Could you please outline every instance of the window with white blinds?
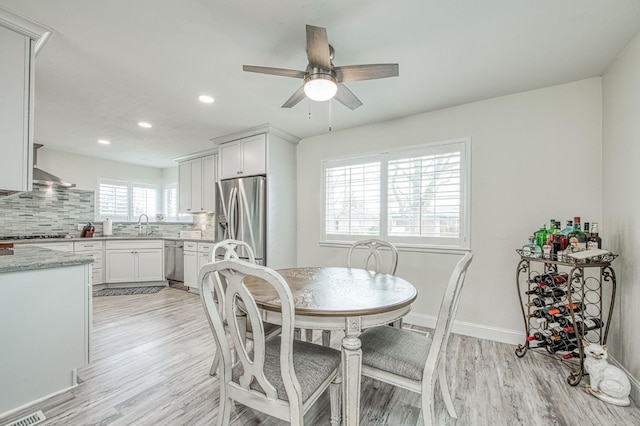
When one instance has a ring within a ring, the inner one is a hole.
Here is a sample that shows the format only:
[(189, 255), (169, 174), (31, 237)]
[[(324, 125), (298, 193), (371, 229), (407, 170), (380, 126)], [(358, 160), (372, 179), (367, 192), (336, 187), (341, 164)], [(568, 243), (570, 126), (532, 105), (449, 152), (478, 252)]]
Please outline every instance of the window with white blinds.
[(98, 214), (97, 220), (105, 220), (107, 217), (114, 221), (137, 221), (140, 214), (147, 214), (151, 221), (155, 220), (156, 213), (158, 212), (159, 200), (159, 188), (155, 185), (114, 180), (104, 179), (100, 179), (98, 183), (99, 192), (98, 199)]
[(178, 203), (178, 183), (170, 183), (163, 186), (163, 213), (166, 222), (183, 222), (192, 223), (193, 221), (194, 215), (190, 214), (180, 213)]
[(324, 240), (355, 241), (359, 239), (376, 237), (400, 244), (413, 244), (462, 248), (468, 248), (468, 168), (468, 140), (456, 140), (362, 157), (326, 161), (324, 167)]

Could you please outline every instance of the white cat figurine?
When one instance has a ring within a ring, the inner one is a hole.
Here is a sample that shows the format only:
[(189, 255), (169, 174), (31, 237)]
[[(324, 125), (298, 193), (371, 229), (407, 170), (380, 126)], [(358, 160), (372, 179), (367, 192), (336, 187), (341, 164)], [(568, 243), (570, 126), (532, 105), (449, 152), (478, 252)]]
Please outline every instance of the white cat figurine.
[(590, 384), (585, 386), (585, 391), (601, 400), (611, 404), (622, 406), (626, 406), (630, 405), (630, 400), (629, 396), (631, 388), (630, 382), (626, 374), (619, 368), (613, 365), (609, 364), (607, 360), (608, 356), (606, 345), (601, 345), (584, 341), (584, 369), (589, 374), (590, 380)]

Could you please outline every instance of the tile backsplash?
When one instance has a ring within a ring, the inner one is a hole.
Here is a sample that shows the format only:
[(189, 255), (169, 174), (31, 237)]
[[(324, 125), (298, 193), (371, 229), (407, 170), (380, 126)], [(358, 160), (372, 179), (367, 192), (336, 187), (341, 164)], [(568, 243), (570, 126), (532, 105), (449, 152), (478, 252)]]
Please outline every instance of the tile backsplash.
[[(94, 237), (102, 236), (102, 222), (94, 222), (95, 213), (95, 195), (93, 191), (51, 187), (39, 185), (34, 185), (33, 191), (0, 198), (0, 236), (18, 236), (68, 234), (77, 238), (80, 234), (76, 225), (91, 221), (95, 227)], [(153, 236), (177, 238), (181, 229), (202, 228), (203, 238), (214, 239), (215, 218), (213, 214), (202, 213), (194, 215), (194, 223), (150, 222), (149, 227)], [(113, 236), (135, 236), (138, 232), (137, 222), (113, 222)]]

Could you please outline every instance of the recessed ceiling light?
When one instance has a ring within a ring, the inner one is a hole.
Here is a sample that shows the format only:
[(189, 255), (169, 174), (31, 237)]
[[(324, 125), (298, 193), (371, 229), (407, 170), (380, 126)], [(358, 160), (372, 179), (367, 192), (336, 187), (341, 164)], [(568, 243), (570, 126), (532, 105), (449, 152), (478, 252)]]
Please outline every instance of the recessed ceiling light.
[(145, 128), (150, 128), (153, 126), (150, 123), (146, 122), (138, 122), (138, 126)]
[(200, 95), (198, 98), (200, 102), (207, 103), (209, 104), (214, 102), (214, 101), (213, 97), (206, 95)]
[(98, 143), (105, 145), (107, 145), (111, 144), (111, 142), (107, 140), (101, 139), (97, 141), (99, 142)]

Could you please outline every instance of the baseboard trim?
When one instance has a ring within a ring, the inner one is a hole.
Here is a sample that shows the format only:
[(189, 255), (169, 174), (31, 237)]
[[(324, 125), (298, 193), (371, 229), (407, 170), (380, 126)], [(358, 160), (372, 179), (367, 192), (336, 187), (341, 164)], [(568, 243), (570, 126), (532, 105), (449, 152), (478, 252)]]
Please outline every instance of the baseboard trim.
[(23, 410), (31, 406), (41, 402), (47, 399), (63, 393), (68, 391), (78, 386), (77, 382), (76, 384), (62, 389), (34, 400), (3, 413), (0, 413), (0, 419), (6, 418), (13, 415), (18, 412)]
[[(524, 332), (519, 331), (488, 326), (472, 323), (460, 321), (454, 321), (452, 332), (458, 334), (516, 345), (524, 343), (525, 337)], [(410, 313), (402, 320), (407, 323), (430, 328), (435, 328), (437, 318), (434, 316)]]

